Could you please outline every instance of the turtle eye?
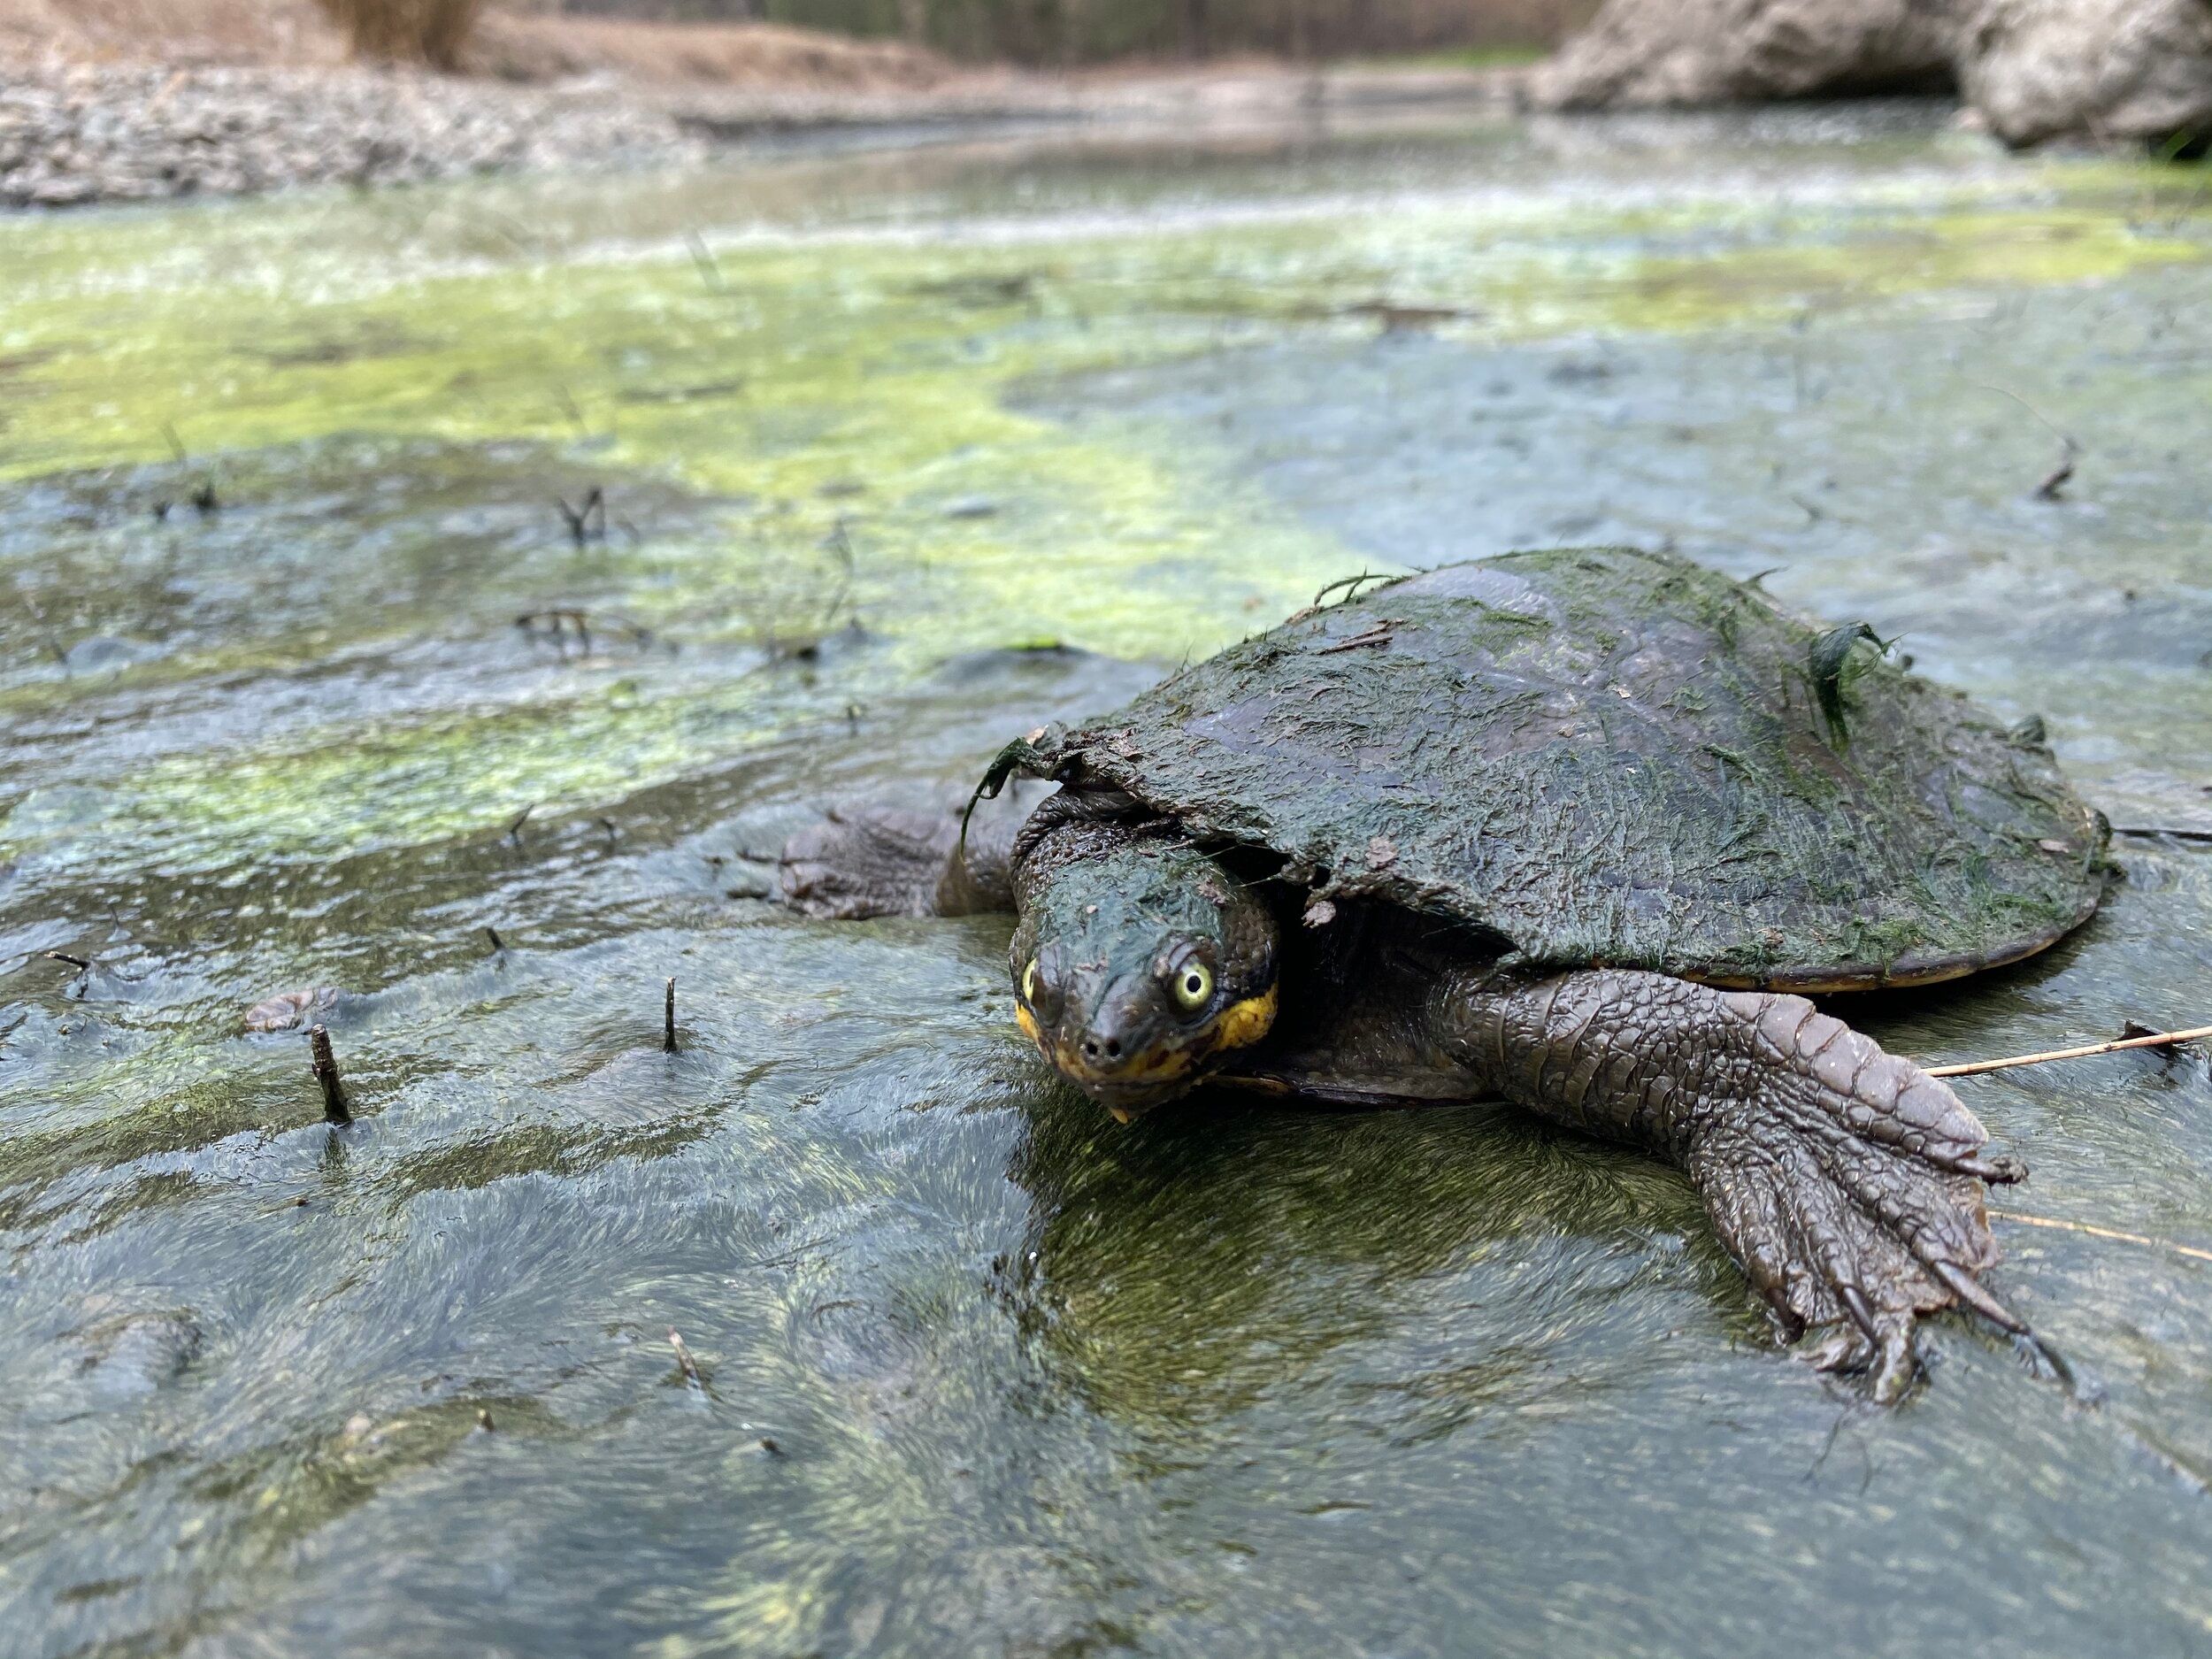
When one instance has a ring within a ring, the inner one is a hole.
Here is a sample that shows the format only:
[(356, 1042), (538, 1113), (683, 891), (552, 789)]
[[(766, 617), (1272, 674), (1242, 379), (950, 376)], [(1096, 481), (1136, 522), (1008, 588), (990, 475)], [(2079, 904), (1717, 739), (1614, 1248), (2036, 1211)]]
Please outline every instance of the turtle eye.
[(1171, 985), (1175, 1001), (1187, 1011), (1196, 1011), (1210, 1000), (1215, 987), (1212, 972), (1202, 962), (1191, 961), (1181, 965), (1175, 972)]
[(1024, 971), (1021, 982), (1021, 994), (1025, 1001), (1033, 1006), (1038, 1002), (1039, 977), (1038, 959), (1032, 957)]

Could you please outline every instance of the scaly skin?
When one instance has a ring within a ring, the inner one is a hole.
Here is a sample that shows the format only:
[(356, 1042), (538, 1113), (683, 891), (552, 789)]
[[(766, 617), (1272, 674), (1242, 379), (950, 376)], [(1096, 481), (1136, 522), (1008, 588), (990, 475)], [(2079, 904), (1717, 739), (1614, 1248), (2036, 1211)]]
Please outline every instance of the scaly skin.
[(882, 916), (955, 916), (1013, 910), (1011, 856), (1020, 818), (1012, 812), (978, 814), (962, 847), (960, 818), (938, 810), (919, 810), (877, 803), (833, 808), (825, 819), (792, 837), (783, 851), (780, 879), (785, 899), (793, 908), (817, 918), (850, 920)]
[[(1321, 1098), (1502, 1098), (1557, 1123), (1645, 1147), (1680, 1166), (1700, 1192), (1721, 1240), (1793, 1336), (1819, 1331), (1809, 1356), (1829, 1370), (1873, 1370), (1873, 1398), (1894, 1402), (1915, 1380), (1912, 1329), (1920, 1314), (1961, 1303), (2013, 1333), (2027, 1329), (1976, 1281), (1999, 1257), (1981, 1207), (1981, 1183), (2016, 1180), (2025, 1172), (2014, 1159), (1983, 1155), (1987, 1133), (1947, 1087), (1794, 995), (1722, 990), (1656, 973), (1596, 968), (1533, 979), (1440, 953), (1417, 935), (1409, 950), (1384, 939), (1355, 978), (1363, 993), (1335, 1015), (1238, 1052), (1215, 1051), (1162, 1091), (1122, 1096), (1076, 1069), (1069, 1075), (1107, 1104), (1143, 1106), (1187, 1090), (1215, 1067)], [(1015, 841), (1015, 813), (971, 831), (964, 864), (953, 818), (877, 809), (844, 814), (795, 839), (786, 852), (784, 887), (795, 905), (815, 915), (950, 914), (994, 908), (1017, 910), (1016, 984), (1056, 930), (1071, 941), (1102, 912), (1101, 895), (1133, 890), (1130, 873), (1109, 869), (1144, 843), (1145, 831), (1085, 818)], [(1157, 941), (1133, 934), (1125, 941), (1090, 940), (1074, 953), (1088, 975), (1146, 961)], [(1225, 982), (1251, 971), (1263, 935), (1256, 924), (1222, 928), (1214, 950)], [(1048, 989), (1043, 1013), (1112, 1002)], [(1045, 1048), (1057, 1057), (1081, 1048), (1080, 1018)], [(1148, 1056), (1131, 1051), (1127, 1065), (1141, 1072)], [(1256, 978), (1232, 994), (1256, 994)]]
[(1885, 1403), (1901, 1397), (1916, 1375), (1910, 1335), (1916, 1314), (1962, 1302), (2009, 1331), (2027, 1329), (1974, 1280), (1999, 1256), (1982, 1211), (1979, 1181), (2016, 1181), (2025, 1171), (2014, 1159), (1982, 1156), (1987, 1133), (1948, 1087), (1793, 995), (1723, 991), (1654, 973), (1594, 969), (1519, 984), (1475, 975), (1440, 993), (1433, 1015), (1444, 1046), (1479, 1087), (1577, 1129), (1643, 1144), (1681, 1165), (1701, 1194), (1721, 1240), (1792, 1333), (1832, 1326), (1815, 1357), (1836, 1370), (1875, 1364), (1874, 1398)]

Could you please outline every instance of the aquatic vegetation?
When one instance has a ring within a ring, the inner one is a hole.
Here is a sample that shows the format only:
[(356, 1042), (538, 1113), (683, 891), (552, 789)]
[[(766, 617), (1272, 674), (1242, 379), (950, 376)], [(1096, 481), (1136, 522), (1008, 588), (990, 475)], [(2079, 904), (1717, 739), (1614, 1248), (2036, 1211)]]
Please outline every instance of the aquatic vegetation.
[[(1186, 430), (1166, 447), (1107, 418), (1070, 425), (1009, 396), (1064, 376), (1377, 329), (1368, 296), (1443, 314), (1417, 323), (1471, 346), (1562, 334), (1749, 326), (1840, 307), (1863, 312), (1978, 287), (2079, 282), (2202, 255), (2192, 235), (2132, 231), (2103, 205), (2126, 173), (2088, 166), (2039, 179), (1906, 187), (1882, 176), (1764, 208), (1709, 195), (1619, 205), (1532, 196), (1210, 214), (1104, 233), (1047, 218), (976, 239), (883, 234), (864, 224), (790, 231), (741, 227), (600, 242), (583, 227), (541, 232), (456, 192), (211, 209), (180, 246), (165, 214), (127, 213), (19, 226), (0, 260), (12, 298), (0, 334), (12, 419), (0, 434), (0, 479), (174, 461), (37, 519), (38, 493), (19, 507), (75, 613), (57, 618), (36, 597), (3, 700), (21, 710), (242, 673), (295, 673), (341, 641), (353, 663), (434, 632), (469, 654), (453, 623), (586, 595), (672, 642), (782, 654), (849, 616), (884, 640), (837, 679), (858, 700), (958, 649), (1053, 640), (1128, 657), (1200, 655), (1286, 611), (1345, 568), (1346, 557)], [(652, 666), (626, 695), (594, 667), (530, 686), (523, 706), (485, 687), (369, 733), (342, 697), (265, 735), (110, 773), (101, 856), (266, 855), (450, 833), (535, 803), (584, 803), (732, 754), (790, 718), (765, 682), (731, 683), (704, 687)], [(67, 673), (65, 632), (113, 630), (119, 584), (151, 582), (157, 617), (204, 527), (184, 499), (206, 481), (236, 514), (280, 512), (284, 529), (217, 526), (196, 580), (240, 567), (324, 591), (286, 610), (321, 639), (269, 634), (235, 604), (191, 640), (148, 618), (96, 675)], [(317, 451), (338, 436), (442, 449), (447, 517), (372, 539), (351, 502), (314, 517), (340, 460), (363, 480), (341, 500), (410, 486), (423, 454)], [(565, 560), (552, 497), (603, 480), (622, 522), (587, 564)], [(506, 517), (495, 558), (465, 560), (426, 526), (495, 499)], [(519, 462), (470, 446), (538, 446)]]

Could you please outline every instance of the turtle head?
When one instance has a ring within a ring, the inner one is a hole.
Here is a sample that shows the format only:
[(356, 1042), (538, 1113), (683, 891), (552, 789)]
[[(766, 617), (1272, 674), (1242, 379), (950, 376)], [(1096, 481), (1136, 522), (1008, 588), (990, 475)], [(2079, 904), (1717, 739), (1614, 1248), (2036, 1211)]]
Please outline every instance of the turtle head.
[(1028, 852), (1020, 877), (1022, 917), (1010, 949), (1018, 1022), (1054, 1066), (1123, 1122), (1195, 1087), (1235, 1050), (1258, 1041), (1270, 1029), (1277, 1007), (1278, 932), (1272, 915), (1250, 890), (1213, 858), (1171, 841), (1100, 826), (1076, 826), (1046, 837)]

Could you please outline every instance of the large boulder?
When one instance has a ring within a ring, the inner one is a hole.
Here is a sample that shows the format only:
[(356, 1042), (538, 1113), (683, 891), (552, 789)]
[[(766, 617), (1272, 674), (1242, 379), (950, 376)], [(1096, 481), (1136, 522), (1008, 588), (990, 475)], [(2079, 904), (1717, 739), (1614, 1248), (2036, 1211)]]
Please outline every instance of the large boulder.
[(2062, 136), (2148, 140), (2212, 133), (2212, 0), (1608, 0), (1591, 24), (1535, 73), (1531, 92), (1545, 108), (1581, 109), (1709, 104), (1830, 95), (1957, 88), (2000, 138), (2017, 145)]
[(2017, 146), (2071, 134), (2156, 142), (2177, 136), (2212, 139), (2212, 0), (1986, 0), (1958, 31), (1954, 58), (1961, 92), (1999, 136)]
[(1927, 0), (1608, 0), (1589, 25), (1535, 73), (1535, 100), (1548, 108), (1575, 109), (1712, 104), (1846, 92), (1937, 88), (1950, 85), (1953, 26), (1949, 6)]

